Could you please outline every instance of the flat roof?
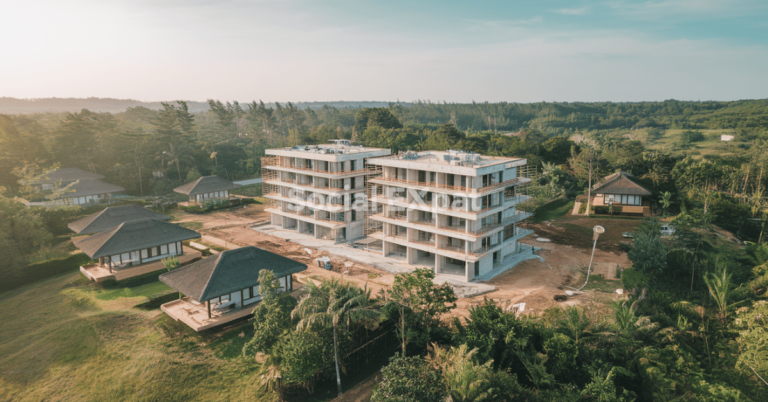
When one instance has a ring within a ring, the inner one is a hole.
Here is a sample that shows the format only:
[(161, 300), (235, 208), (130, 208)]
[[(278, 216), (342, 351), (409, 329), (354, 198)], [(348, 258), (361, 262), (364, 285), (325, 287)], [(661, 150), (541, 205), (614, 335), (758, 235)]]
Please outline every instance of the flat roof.
[(476, 168), (499, 164), (504, 164), (512, 162), (516, 162), (525, 161), (525, 158), (486, 156), (477, 153), (454, 150), (446, 151), (427, 151), (417, 152), (413, 151), (401, 152), (395, 155), (370, 160), (369, 162), (376, 162), (377, 160), (397, 160), (406, 161), (410, 163), (416, 163), (433, 165), (456, 166)]
[(310, 154), (333, 155), (339, 155), (360, 153), (382, 151), (387, 149), (381, 148), (366, 147), (359, 145), (351, 145), (350, 141), (335, 140), (331, 140), (335, 143), (331, 143), (316, 145), (301, 145), (289, 147), (270, 149), (266, 151), (285, 151)]

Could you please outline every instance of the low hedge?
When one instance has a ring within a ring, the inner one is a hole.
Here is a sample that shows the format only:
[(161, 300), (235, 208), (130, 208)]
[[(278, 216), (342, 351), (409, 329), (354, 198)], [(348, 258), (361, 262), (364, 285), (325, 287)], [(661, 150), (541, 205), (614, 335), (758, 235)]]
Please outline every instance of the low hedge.
[(78, 253), (65, 258), (54, 259), (39, 263), (31, 264), (16, 270), (4, 272), (0, 281), (0, 291), (5, 291), (15, 289), (22, 286), (58, 275), (78, 270), (80, 266), (84, 265), (92, 260), (83, 253)]

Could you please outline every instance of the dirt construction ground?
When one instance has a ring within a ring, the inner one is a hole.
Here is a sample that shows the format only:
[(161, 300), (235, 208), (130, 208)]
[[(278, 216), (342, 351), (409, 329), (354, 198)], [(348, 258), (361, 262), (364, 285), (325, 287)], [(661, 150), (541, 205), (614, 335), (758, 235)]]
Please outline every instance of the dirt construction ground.
[[(488, 298), (504, 304), (526, 303), (526, 314), (539, 314), (548, 307), (608, 302), (623, 297), (613, 293), (590, 291), (562, 302), (556, 302), (553, 296), (565, 294), (563, 286), (580, 287), (584, 282), (584, 270), (589, 263), (591, 248), (591, 226), (601, 223), (606, 229), (606, 234), (600, 240), (594, 257), (593, 274), (600, 274), (611, 280), (616, 266), (627, 267), (632, 266), (626, 255), (620, 251), (618, 244), (622, 231), (630, 231), (640, 222), (632, 221), (583, 219), (567, 221), (565, 228), (561, 222), (546, 222), (524, 225), (540, 236), (550, 238), (552, 242), (537, 242), (533, 234), (520, 241), (541, 248), (537, 253), (544, 261), (537, 259), (527, 260), (487, 282), (496, 287), (495, 291), (478, 296), (459, 300), (452, 315), (466, 318), (470, 308)], [(317, 250), (308, 250), (299, 244), (253, 230), (247, 225), (269, 219), (260, 205), (251, 205), (246, 208), (231, 209), (226, 211), (200, 215), (188, 214), (176, 215), (176, 222), (185, 222), (201, 228), (197, 229), (205, 236), (210, 236), (242, 246), (251, 245), (271, 251), (307, 264), (310, 268), (299, 276), (300, 281), (337, 277), (356, 282), (361, 286), (368, 286), (375, 294), (393, 283), (393, 275), (373, 267), (347, 261), (341, 256), (331, 255), (333, 269), (329, 271), (319, 268), (314, 260), (326, 253), (318, 254)]]

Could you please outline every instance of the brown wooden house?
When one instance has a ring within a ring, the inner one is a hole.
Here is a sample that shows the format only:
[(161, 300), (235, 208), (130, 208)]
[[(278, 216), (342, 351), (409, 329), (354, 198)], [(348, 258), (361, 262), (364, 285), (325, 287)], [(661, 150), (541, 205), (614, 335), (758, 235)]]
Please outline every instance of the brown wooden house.
[(637, 183), (631, 179), (632, 175), (626, 172), (618, 172), (611, 175), (604, 177), (601, 182), (593, 186), (591, 205), (594, 209), (594, 213), (601, 214), (647, 216), (651, 216), (650, 199), (652, 192)]

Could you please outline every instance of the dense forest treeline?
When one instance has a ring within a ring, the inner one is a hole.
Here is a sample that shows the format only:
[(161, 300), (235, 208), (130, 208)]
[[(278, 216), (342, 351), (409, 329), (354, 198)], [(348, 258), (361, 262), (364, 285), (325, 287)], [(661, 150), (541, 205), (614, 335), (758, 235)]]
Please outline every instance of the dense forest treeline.
[[(675, 101), (636, 103), (436, 104), (420, 101), (408, 107), (396, 103), (382, 108), (337, 108), (326, 104), (318, 109), (302, 108), (292, 103), (268, 105), (260, 101), (246, 104), (209, 100), (207, 112), (192, 113), (187, 102), (162, 103), (161, 111), (137, 106), (117, 114), (89, 112), (19, 115), (0, 115), (0, 183), (6, 197), (18, 196), (31, 201), (44, 201), (51, 194), (36, 193), (18, 185), (19, 178), (31, 177), (55, 166), (83, 168), (106, 176), (105, 181), (124, 187), (127, 195), (174, 200), (172, 188), (210, 173), (233, 180), (259, 176), (264, 149), (301, 144), (324, 143), (333, 138), (351, 138), (355, 143), (401, 151), (461, 149), (491, 155), (523, 157), (543, 175), (536, 187), (540, 200), (560, 195), (574, 196), (584, 193), (589, 179), (589, 163), (593, 164), (593, 180), (619, 170), (629, 172), (655, 193), (650, 201), (655, 210), (675, 213), (685, 208), (701, 208), (710, 220), (745, 240), (760, 241), (764, 237), (768, 154), (768, 100), (729, 102), (681, 102)], [(730, 143), (720, 143), (718, 135), (702, 131), (724, 128), (736, 138)], [(29, 253), (42, 246), (45, 236), (29, 236)], [(701, 144), (706, 144), (708, 153), (701, 155)], [(516, 135), (504, 135), (508, 129)]]

